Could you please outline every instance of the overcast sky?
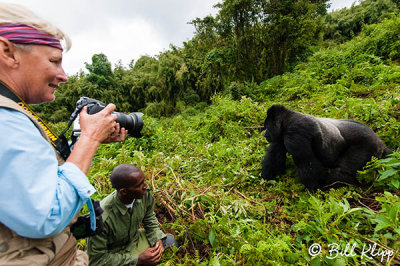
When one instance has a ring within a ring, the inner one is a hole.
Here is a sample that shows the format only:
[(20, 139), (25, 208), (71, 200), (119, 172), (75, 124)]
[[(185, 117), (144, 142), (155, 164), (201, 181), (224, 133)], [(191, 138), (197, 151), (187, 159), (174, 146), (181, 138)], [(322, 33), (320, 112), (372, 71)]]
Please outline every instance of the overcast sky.
[[(203, 18), (208, 15), (214, 15), (218, 12), (213, 6), (222, 0), (71, 0), (67, 1), (47, 0), (13, 0), (8, 2), (23, 5), (42, 17), (52, 22), (69, 35), (72, 40), (72, 48), (64, 54), (63, 65), (67, 75), (77, 74), (80, 70), (85, 70), (85, 62), (91, 63), (92, 54), (104, 53), (113, 65), (120, 60), (124, 66), (128, 66), (132, 59), (136, 61), (140, 56), (145, 55), (153, 56), (169, 49), (170, 44), (181, 47), (184, 41), (188, 41), (193, 37), (194, 27), (188, 22), (198, 17)], [(350, 7), (355, 0), (331, 0), (331, 9), (336, 10), (345, 7)]]

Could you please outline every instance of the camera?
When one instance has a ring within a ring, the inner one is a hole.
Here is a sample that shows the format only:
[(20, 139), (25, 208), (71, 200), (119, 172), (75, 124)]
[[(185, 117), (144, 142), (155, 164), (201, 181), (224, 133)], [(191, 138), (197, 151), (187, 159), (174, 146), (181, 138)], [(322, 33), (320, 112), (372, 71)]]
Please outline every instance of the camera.
[(90, 216), (89, 214), (85, 215), (79, 216), (74, 224), (72, 224), (70, 230), (76, 239), (80, 239), (88, 237), (95, 235), (99, 233), (104, 229), (104, 225), (101, 214), (103, 213), (103, 209), (100, 206), (100, 205), (99, 201), (93, 201), (92, 199), (92, 201), (94, 208), (96, 219), (96, 228), (94, 232), (91, 228)]
[[(104, 109), (106, 105), (102, 102), (98, 100), (86, 97), (81, 97), (76, 103), (76, 107), (73, 113), (71, 114), (70, 121), (73, 121), (73, 128), (71, 133), (71, 137), (75, 137), (80, 136), (79, 111), (80, 112), (84, 106), (88, 106), (87, 107), (88, 114), (94, 114), (99, 112)], [(117, 112), (112, 113), (117, 115), (116, 122), (120, 124), (120, 127), (128, 130), (128, 134), (136, 138), (141, 138), (141, 131), (143, 127), (143, 121), (142, 119), (143, 113), (137, 112), (133, 112), (128, 115), (123, 113)]]

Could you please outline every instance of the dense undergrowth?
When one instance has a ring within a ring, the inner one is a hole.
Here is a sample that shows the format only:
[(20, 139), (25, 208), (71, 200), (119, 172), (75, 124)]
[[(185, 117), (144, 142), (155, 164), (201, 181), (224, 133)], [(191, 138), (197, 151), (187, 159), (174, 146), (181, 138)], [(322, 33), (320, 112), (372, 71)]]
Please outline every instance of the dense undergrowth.
[[(324, 254), (313, 259), (330, 263), (352, 263), (373, 261), (361, 256), (362, 247), (375, 244), (382, 250), (394, 250), (398, 256), (400, 241), (399, 220), (399, 190), (386, 179), (377, 182), (377, 171), (373, 168), (360, 176), (364, 187), (350, 187), (315, 193), (307, 192), (298, 180), (294, 165), (290, 160), (287, 174), (276, 181), (265, 181), (260, 178), (260, 162), (264, 154), (267, 143), (259, 130), (270, 102), (260, 104), (248, 98), (235, 101), (228, 98), (216, 96), (211, 106), (201, 109), (190, 109), (175, 118), (153, 119), (148, 117), (145, 121), (144, 137), (140, 139), (129, 138), (122, 144), (115, 144), (102, 147), (95, 158), (90, 176), (97, 189), (97, 198), (102, 198), (112, 191), (108, 178), (113, 167), (121, 163), (130, 163), (141, 166), (148, 177), (147, 183), (153, 189), (157, 204), (156, 211), (163, 229), (174, 234), (182, 245), (180, 249), (167, 253), (163, 260), (166, 265), (189, 264), (255, 265), (260, 264), (283, 265), (290, 263), (307, 265), (311, 260), (308, 249), (314, 242), (323, 245)], [(327, 259), (328, 244), (337, 243), (344, 249), (347, 243), (358, 245), (354, 256), (331, 259)], [(381, 188), (372, 186), (371, 181), (381, 184)], [(399, 166), (399, 155), (395, 165)], [(400, 261), (392, 258), (392, 263)], [(378, 262), (382, 259), (375, 256)]]
[[(140, 166), (148, 177), (147, 182), (154, 192), (157, 216), (164, 230), (175, 235), (182, 247), (165, 253), (162, 260), (162, 265), (286, 265), (291, 263), (297, 265), (400, 265), (400, 199), (399, 182), (400, 155), (396, 152), (391, 157), (382, 161), (373, 160), (368, 169), (359, 173), (358, 178), (363, 185), (359, 187), (351, 186), (312, 193), (307, 191), (299, 181), (292, 160), (288, 160), (288, 172), (274, 182), (260, 179), (261, 168), (260, 164), (268, 144), (260, 130), (268, 108), (272, 103), (281, 103), (294, 110), (318, 116), (355, 119), (370, 126), (394, 152), (400, 147), (399, 125), (400, 103), (400, 16), (379, 24), (366, 27), (360, 36), (335, 48), (316, 51), (307, 61), (299, 65), (291, 72), (260, 83), (231, 84), (229, 93), (214, 96), (211, 106), (199, 105), (186, 109), (180, 114), (173, 117), (160, 119), (145, 117), (144, 135), (141, 139), (128, 138), (125, 142), (102, 146), (97, 152), (89, 176), (97, 191), (95, 197), (100, 200), (112, 191), (108, 178), (114, 166), (123, 163), (130, 163)], [(312, 252), (317, 252), (321, 246), (320, 254), (312, 257)]]

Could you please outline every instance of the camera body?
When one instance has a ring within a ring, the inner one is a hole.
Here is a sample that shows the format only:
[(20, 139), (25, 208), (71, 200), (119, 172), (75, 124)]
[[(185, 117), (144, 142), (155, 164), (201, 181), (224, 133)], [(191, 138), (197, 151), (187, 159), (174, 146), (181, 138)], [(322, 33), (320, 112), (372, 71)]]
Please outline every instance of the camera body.
[[(87, 106), (87, 110), (88, 114), (94, 114), (99, 112), (104, 109), (106, 105), (102, 102), (98, 100), (87, 97), (81, 97), (76, 103), (76, 107), (73, 113), (71, 114), (70, 121), (73, 121), (73, 126), (71, 134), (71, 137), (76, 137), (80, 136), (79, 112), (81, 111), (84, 106)], [(128, 130), (128, 134), (136, 138), (141, 138), (141, 131), (143, 127), (143, 121), (142, 119), (143, 113), (137, 112), (133, 112), (128, 115), (118, 112), (112, 112), (117, 115), (116, 122), (120, 124), (120, 127)]]
[(90, 214), (83, 215), (78, 217), (76, 223), (72, 224), (70, 230), (76, 239), (80, 239), (89, 237), (95, 235), (99, 233), (104, 230), (104, 225), (101, 214), (103, 213), (103, 211), (100, 205), (99, 201), (92, 201), (94, 207), (96, 222), (96, 228), (94, 232), (91, 228), (90, 215)]
[(76, 223), (72, 224), (70, 229), (72, 234), (73, 234), (76, 239), (80, 239), (85, 238), (96, 235), (101, 232), (104, 228), (104, 226), (103, 221), (101, 216), (96, 216), (96, 230), (92, 232), (90, 225), (90, 216), (88, 213), (87, 215), (83, 215), (78, 217)]

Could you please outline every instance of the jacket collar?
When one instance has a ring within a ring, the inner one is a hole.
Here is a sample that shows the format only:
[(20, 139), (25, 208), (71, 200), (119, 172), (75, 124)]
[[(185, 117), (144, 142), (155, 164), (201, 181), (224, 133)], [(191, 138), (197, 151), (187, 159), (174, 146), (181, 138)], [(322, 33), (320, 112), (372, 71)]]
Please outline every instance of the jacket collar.
[[(118, 194), (117, 190), (114, 190), (112, 193), (112, 204), (121, 214), (122, 215), (126, 215), (127, 211), (128, 213), (128, 208), (122, 203), (118, 196)], [(135, 199), (135, 201), (132, 207), (133, 208), (137, 203), (141, 202), (142, 199)]]

